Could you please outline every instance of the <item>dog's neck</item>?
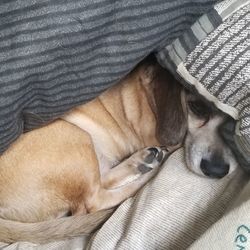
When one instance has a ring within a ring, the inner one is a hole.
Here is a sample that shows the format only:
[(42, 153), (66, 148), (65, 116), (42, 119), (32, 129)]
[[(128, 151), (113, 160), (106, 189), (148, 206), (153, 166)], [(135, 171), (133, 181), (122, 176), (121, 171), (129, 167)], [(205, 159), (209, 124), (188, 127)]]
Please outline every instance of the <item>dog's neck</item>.
[[(137, 150), (146, 145), (155, 145), (160, 144), (168, 147), (175, 147), (183, 141), (186, 130), (186, 122), (181, 102), (181, 94), (182, 88), (166, 70), (153, 67), (141, 67), (132, 72), (122, 83), (113, 87), (91, 102), (78, 107), (61, 118), (75, 125), (89, 133), (94, 139), (97, 138), (98, 143), (100, 142), (99, 137), (104, 141), (106, 135), (113, 137), (114, 150), (119, 149), (124, 154)], [(117, 147), (117, 138), (123, 138), (119, 142)], [(113, 128), (113, 133), (110, 134), (109, 128)], [(119, 121), (119, 126), (114, 125)], [(90, 110), (96, 110), (95, 114)]]
[(170, 148), (175, 148), (180, 146), (184, 140), (187, 128), (186, 111), (186, 107), (184, 95), (184, 90), (181, 84), (165, 69), (164, 69), (157, 64), (151, 65), (144, 65), (135, 70), (135, 74), (131, 76), (138, 79), (131, 82), (136, 82), (139, 87), (141, 93), (144, 92), (147, 97), (147, 101), (151, 109), (154, 114), (156, 122), (156, 136), (158, 140), (161, 144)]

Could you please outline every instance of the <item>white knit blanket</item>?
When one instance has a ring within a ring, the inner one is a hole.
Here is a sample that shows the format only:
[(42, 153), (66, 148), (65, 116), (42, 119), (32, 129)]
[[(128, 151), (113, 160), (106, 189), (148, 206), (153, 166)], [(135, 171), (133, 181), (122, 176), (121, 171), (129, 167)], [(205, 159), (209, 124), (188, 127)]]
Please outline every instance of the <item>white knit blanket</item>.
[[(44, 245), (36, 245), (29, 243), (17, 243), (0, 248), (6, 250), (78, 250), (86, 248), (90, 250), (119, 250), (124, 249), (142, 250), (165, 249), (170, 250), (174, 249), (183, 250), (188, 248), (198, 250), (205, 249), (237, 249), (237, 235), (245, 232), (247, 237), (247, 230), (241, 225), (250, 226), (249, 214), (250, 202), (248, 193), (241, 193), (245, 197), (242, 201), (237, 200), (237, 207), (226, 214), (233, 202), (239, 198), (240, 192), (247, 182), (247, 177), (242, 173), (241, 169), (237, 169), (234, 173), (220, 180), (210, 179), (197, 176), (189, 171), (184, 164), (183, 151), (184, 150), (180, 149), (170, 156), (157, 176), (134, 197), (127, 200), (119, 207), (111, 217), (91, 239), (87, 245), (87, 240), (82, 238), (77, 238), (69, 241), (61, 242), (55, 242)], [(241, 245), (250, 247), (250, 243), (246, 242)]]

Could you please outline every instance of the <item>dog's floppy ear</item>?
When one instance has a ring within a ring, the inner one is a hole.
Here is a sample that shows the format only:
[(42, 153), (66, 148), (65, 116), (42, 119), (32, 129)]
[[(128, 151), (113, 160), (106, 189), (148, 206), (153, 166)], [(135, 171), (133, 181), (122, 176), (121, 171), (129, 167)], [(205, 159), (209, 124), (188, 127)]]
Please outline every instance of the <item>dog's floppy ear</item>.
[(153, 86), (155, 99), (157, 118), (157, 135), (158, 139), (162, 145), (167, 146), (175, 146), (179, 145), (183, 142), (186, 132), (187, 128), (187, 124), (185, 112), (186, 107), (182, 103), (181, 97), (183, 88), (166, 69), (159, 67), (156, 72), (153, 82)]

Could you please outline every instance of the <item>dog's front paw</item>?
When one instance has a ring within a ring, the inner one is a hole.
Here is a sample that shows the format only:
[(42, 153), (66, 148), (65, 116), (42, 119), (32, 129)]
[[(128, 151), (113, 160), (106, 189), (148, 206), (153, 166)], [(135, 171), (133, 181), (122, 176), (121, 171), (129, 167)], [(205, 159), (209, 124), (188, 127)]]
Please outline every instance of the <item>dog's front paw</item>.
[(167, 151), (159, 147), (149, 147), (151, 148), (146, 148), (134, 155), (136, 157), (142, 158), (140, 159), (138, 159), (138, 164), (137, 168), (140, 173), (144, 174), (162, 165), (163, 162), (167, 154)]
[(164, 148), (158, 147), (149, 147), (138, 151), (125, 160), (115, 167), (111, 169), (107, 175), (103, 177), (103, 185), (107, 188), (116, 188), (127, 185), (131, 184), (133, 182), (138, 182), (138, 188), (145, 184), (148, 180), (156, 174), (168, 154), (168, 153)]

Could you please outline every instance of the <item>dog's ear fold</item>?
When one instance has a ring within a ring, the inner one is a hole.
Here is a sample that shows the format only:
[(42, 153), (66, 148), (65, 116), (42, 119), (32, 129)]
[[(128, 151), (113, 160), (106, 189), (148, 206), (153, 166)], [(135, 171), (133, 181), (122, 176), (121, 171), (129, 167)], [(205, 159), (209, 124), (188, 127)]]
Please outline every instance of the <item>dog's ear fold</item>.
[(175, 147), (183, 142), (187, 129), (186, 110), (185, 112), (186, 107), (182, 104), (181, 95), (183, 88), (174, 78), (167, 70), (159, 67), (156, 74), (153, 82), (156, 107), (157, 111), (157, 135), (158, 139), (162, 145)]

